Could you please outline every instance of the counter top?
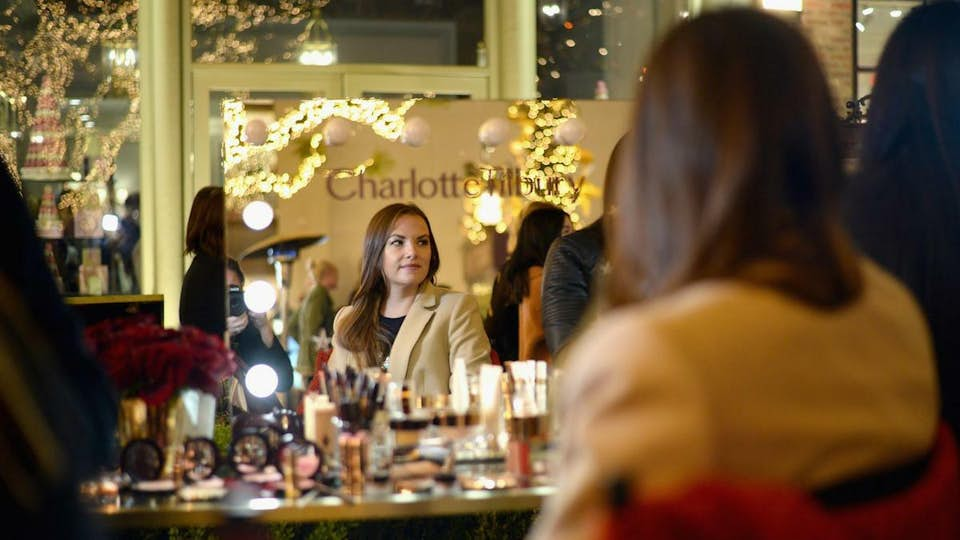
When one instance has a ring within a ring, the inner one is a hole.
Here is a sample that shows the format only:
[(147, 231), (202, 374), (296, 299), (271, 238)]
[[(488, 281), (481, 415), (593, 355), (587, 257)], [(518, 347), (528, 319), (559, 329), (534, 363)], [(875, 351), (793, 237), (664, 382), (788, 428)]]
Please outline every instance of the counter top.
[(333, 521), (338, 520), (363, 520), (429, 517), (505, 511), (526, 511), (538, 509), (544, 498), (554, 494), (554, 487), (543, 486), (494, 491), (467, 491), (457, 488), (426, 494), (385, 494), (370, 493), (349, 501), (333, 496), (287, 500), (280, 498), (255, 498), (242, 502), (181, 502), (172, 497), (136, 500), (125, 495), (118, 504), (106, 505), (94, 509), (102, 524), (111, 529), (169, 527), (204, 527), (220, 525), (230, 519), (244, 519), (260, 523)]

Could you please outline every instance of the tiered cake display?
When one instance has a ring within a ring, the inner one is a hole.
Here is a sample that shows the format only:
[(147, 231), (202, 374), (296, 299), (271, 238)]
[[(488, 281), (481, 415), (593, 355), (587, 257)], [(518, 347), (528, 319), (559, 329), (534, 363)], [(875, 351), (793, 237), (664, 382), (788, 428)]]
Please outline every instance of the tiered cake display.
[(69, 171), (65, 163), (66, 144), (64, 130), (60, 122), (60, 110), (58, 101), (49, 78), (45, 78), (42, 83), (35, 116), (31, 125), (30, 140), (24, 165), (21, 171), (21, 177), (26, 180), (47, 181), (66, 180), (69, 176)]
[(60, 219), (54, 199), (53, 189), (49, 186), (44, 186), (38, 216), (36, 223), (37, 234), (40, 238), (49, 239), (58, 239), (63, 237), (64, 229), (64, 222)]

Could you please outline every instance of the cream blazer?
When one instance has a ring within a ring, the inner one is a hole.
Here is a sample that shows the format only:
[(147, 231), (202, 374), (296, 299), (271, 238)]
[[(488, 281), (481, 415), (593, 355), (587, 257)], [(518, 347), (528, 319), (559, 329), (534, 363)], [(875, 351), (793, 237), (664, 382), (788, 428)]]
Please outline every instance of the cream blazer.
[[(465, 360), (468, 373), (479, 371), (480, 365), (490, 361), (490, 346), (483, 327), (478, 305), (471, 295), (452, 291), (425, 283), (416, 297), (398, 333), (391, 349), (389, 371), (393, 381), (412, 381), (416, 394), (429, 396), (450, 394), (450, 379), (455, 359), (460, 356)], [(349, 366), (357, 367), (361, 365), (360, 356), (345, 348), (339, 338), (344, 317), (352, 310), (353, 306), (346, 306), (337, 313), (334, 323), (333, 351), (329, 363), (332, 368), (342, 370)]]
[(872, 263), (863, 262), (863, 293), (849, 305), (835, 310), (819, 310), (773, 290), (727, 279), (696, 283), (660, 299), (614, 311), (603, 317), (571, 347), (562, 393), (560, 463), (556, 470), (557, 492), (546, 504), (531, 539), (597, 538), (609, 507), (609, 487), (614, 479), (627, 478), (643, 496), (660, 496), (707, 476), (776, 483), (809, 491), (906, 463), (929, 450), (936, 434), (938, 407), (936, 374), (931, 344), (923, 316), (906, 288)]

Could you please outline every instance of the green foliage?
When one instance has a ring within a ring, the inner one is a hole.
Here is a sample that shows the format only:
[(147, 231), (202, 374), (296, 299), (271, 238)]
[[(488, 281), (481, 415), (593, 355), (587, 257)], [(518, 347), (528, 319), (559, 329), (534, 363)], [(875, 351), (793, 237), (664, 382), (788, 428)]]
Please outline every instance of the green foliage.
[(169, 540), (204, 540), (216, 538), (213, 534), (211, 530), (204, 528), (191, 527), (189, 528), (173, 528), (169, 530)]
[(221, 456), (226, 456), (229, 450), (229, 446), (232, 439), (232, 430), (230, 421), (228, 415), (218, 415), (215, 420), (213, 435), (213, 439)]
[[(521, 539), (525, 537), (536, 516), (536, 512), (501, 512), (432, 518), (420, 518), (389, 520), (349, 521), (337, 521), (310, 523), (276, 523), (268, 526), (269, 536), (275, 540), (345, 540), (360, 539), (367, 540), (384, 539), (459, 540), (467, 538), (479, 540)], [(198, 528), (173, 528), (169, 529), (131, 531), (121, 537), (141, 540), (200, 540), (217, 538), (213, 530)]]

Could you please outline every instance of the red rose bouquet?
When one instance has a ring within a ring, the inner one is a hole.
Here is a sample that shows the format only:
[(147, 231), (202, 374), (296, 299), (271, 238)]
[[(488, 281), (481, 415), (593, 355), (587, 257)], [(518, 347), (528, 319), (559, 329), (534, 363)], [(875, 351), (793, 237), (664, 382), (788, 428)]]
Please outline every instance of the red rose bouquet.
[(217, 395), (221, 380), (233, 374), (237, 366), (234, 353), (218, 338), (193, 327), (186, 326), (178, 330), (162, 328), (151, 316), (139, 316), (105, 321), (87, 328), (85, 333), (88, 345), (99, 360), (123, 397), (140, 397), (149, 405), (163, 404), (185, 387)]

